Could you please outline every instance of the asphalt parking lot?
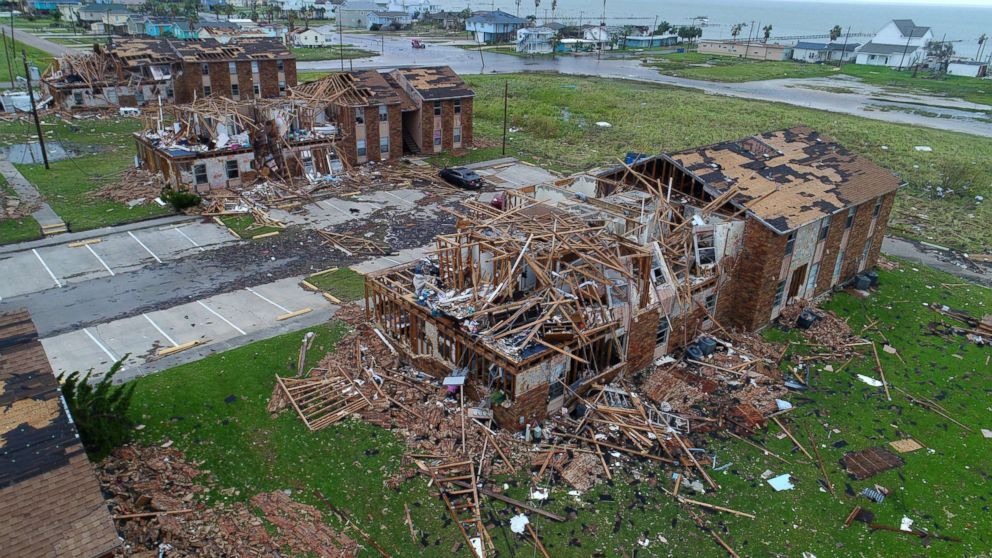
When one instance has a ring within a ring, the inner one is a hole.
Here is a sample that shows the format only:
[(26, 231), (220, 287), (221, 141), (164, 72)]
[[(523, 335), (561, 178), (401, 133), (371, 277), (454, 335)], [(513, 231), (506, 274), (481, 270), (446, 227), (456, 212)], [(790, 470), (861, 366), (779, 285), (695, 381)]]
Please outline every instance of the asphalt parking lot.
[(212, 223), (187, 222), (181, 224), (114, 233), (91, 239), (29, 249), (0, 255), (0, 274), (4, 279), (0, 284), (0, 301), (20, 295), (52, 289), (97, 278), (113, 276), (147, 266), (181, 258), (196, 251), (203, 251), (236, 241), (224, 228)]

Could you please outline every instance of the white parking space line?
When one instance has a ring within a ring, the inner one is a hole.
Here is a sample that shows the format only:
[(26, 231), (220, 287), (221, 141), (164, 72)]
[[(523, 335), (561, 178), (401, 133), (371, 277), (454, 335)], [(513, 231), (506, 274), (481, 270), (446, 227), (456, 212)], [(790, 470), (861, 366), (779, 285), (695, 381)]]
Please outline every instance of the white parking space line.
[(193, 246), (198, 248), (201, 251), (205, 251), (205, 248), (201, 246), (197, 243), (178, 227), (174, 227), (173, 229), (189, 241)]
[[(87, 328), (83, 328), (83, 332), (110, 358), (112, 362), (117, 362), (119, 359), (112, 354), (107, 347), (98, 340)], [(122, 369), (126, 368), (122, 364)]]
[(142, 314), (145, 319), (162, 335), (174, 346), (180, 345), (162, 329), (146, 314)]
[(328, 202), (324, 200), (318, 200), (316, 203), (319, 205), (324, 206), (328, 206), (345, 215), (349, 215), (349, 213)]
[(130, 231), (128, 231), (128, 235), (129, 235), (143, 248), (159, 263), (162, 263), (162, 260), (152, 251), (139, 239)]
[(250, 292), (259, 298), (265, 301), (281, 310), (287, 314), (291, 313), (292, 311), (273, 301), (260, 294), (251, 288), (246, 288), (246, 290)]
[(110, 274), (112, 276), (116, 275), (111, 269), (104, 261), (92, 248), (89, 244), (85, 245), (85, 246), (89, 251), (103, 266)]
[(198, 304), (211, 313), (226, 323), (242, 335), (246, 335), (245, 331), (244, 331), (226, 318), (206, 305), (203, 301), (197, 301)]
[(399, 265), (406, 262), (403, 262), (387, 257), (384, 256), (383, 259), (387, 260), (396, 264)]
[(398, 200), (414, 206), (416, 206), (416, 203), (408, 200), (396, 195), (391, 192), (387, 191), (382, 192)]
[(57, 287), (61, 288), (62, 285), (54, 274), (39, 254), (36, 249), (32, 249), (32, 251), (48, 273), (52, 279), (55, 283)]

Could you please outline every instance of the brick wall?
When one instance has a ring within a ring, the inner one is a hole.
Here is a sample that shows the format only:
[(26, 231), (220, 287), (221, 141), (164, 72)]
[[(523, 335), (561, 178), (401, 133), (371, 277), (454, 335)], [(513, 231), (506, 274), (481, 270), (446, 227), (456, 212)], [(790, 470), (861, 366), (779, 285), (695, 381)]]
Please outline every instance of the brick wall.
[(691, 343), (694, 339), (701, 331), (703, 323), (707, 317), (704, 310), (694, 303), (694, 307), (691, 311), (685, 312), (677, 317), (671, 318), (668, 348), (669, 352), (679, 348), (684, 348), (687, 344)]
[[(263, 60), (258, 62), (259, 68), (259, 75), (261, 83), (261, 93), (263, 98), (270, 98), (279, 97), (279, 74), (276, 60)], [(295, 77), (295, 65), (294, 67), (294, 79)]]
[(420, 114), (421, 118), (421, 150), (422, 154), (426, 155), (434, 153), (433, 139), (434, 121), (434, 111), (433, 102), (428, 101), (424, 101)]
[(186, 63), (182, 65), (182, 71), (174, 78), (175, 82), (174, 88), (175, 102), (179, 104), (192, 102), (194, 98), (194, 91), (197, 98), (202, 97), (202, 84), (201, 65), (198, 63)]
[(364, 108), (365, 118), (366, 148), (366, 161), (380, 161), (379, 131), (379, 106), (369, 106)]
[(285, 80), (287, 87), (291, 87), (297, 85), (298, 75), (297, 76), (296, 59), (288, 59), (284, 61), (284, 70)]
[(854, 222), (850, 230), (839, 282), (842, 283), (848, 280), (858, 273), (858, 265), (865, 245), (869, 240), (869, 232), (872, 219), (872, 213), (875, 201), (871, 200), (858, 206)]
[(453, 149), (453, 134), (454, 112), (454, 100), (446, 100), (442, 102), (442, 151), (447, 151)]
[(656, 308), (641, 313), (638, 317), (631, 320), (628, 335), (627, 368), (629, 372), (636, 372), (649, 366), (653, 360), (656, 341), (657, 330), (660, 320), (660, 311)]
[(888, 222), (894, 203), (896, 192), (891, 192), (884, 197), (880, 213), (878, 217), (872, 241), (872, 248), (870, 249), (868, 262), (866, 269), (874, 268), (877, 263)]
[(471, 147), (473, 144), (473, 98), (462, 99), (462, 110), (461, 114), (462, 132), (462, 147)]
[(250, 99), (254, 98), (253, 85), (254, 85), (250, 62), (237, 62), (237, 75), (240, 93), (240, 99)]
[(402, 113), (399, 105), (393, 105), (389, 107), (389, 126), (390, 158), (396, 159), (403, 157), (402, 122)]
[(355, 141), (355, 121), (353, 115), (354, 108), (342, 105), (335, 105), (337, 124), (344, 139), (338, 143), (339, 153), (344, 160), (346, 165), (357, 165), (357, 147)]
[(534, 421), (544, 421), (547, 417), (547, 408), (549, 392), (549, 384), (543, 384), (519, 396), (506, 409), (501, 405), (493, 407), (495, 419), (500, 426), (514, 432), (519, 430), (519, 419), (522, 415), (527, 422)]
[(746, 330), (754, 330), (764, 325), (769, 321), (774, 303), (775, 292), (787, 241), (786, 235), (778, 235), (754, 219), (748, 218), (746, 222), (742, 249), (740, 257), (727, 289), (718, 297), (716, 318), (725, 327), (734, 327)]

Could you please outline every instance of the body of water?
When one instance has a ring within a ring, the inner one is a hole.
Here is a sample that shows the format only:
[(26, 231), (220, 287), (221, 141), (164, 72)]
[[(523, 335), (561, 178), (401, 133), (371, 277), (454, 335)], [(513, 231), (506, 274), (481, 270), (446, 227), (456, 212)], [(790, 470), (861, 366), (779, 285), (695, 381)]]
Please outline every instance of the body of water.
[[(936, 39), (953, 40), (956, 54), (974, 58), (978, 49), (977, 39), (984, 32), (992, 37), (992, 0), (987, 6), (969, 5), (951, 6), (888, 2), (823, 2), (800, 0), (605, 0), (606, 24), (617, 25), (626, 23), (651, 26), (656, 21), (667, 21), (675, 25), (690, 25), (698, 16), (705, 16), (709, 22), (704, 28), (704, 38), (730, 38), (731, 27), (738, 23), (754, 24), (757, 35), (765, 25), (773, 25), (772, 37), (827, 34), (834, 25), (839, 25), (846, 30), (850, 27), (852, 33), (874, 33), (892, 19), (913, 19), (916, 25), (931, 27)], [(554, 20), (568, 23), (598, 23), (604, 11), (604, 0), (558, 0)], [(474, 10), (501, 9), (509, 13), (518, 13), (515, 0), (436, 0), (443, 8), (457, 11), (467, 7)], [(541, 0), (536, 12), (541, 20), (551, 19), (551, 0)], [(518, 10), (521, 17), (535, 13), (534, 0), (522, 0)], [(855, 38), (852, 42), (866, 43), (870, 38)], [(992, 44), (986, 44), (985, 53), (992, 51)], [(741, 36), (745, 39), (749, 31), (746, 27)]]

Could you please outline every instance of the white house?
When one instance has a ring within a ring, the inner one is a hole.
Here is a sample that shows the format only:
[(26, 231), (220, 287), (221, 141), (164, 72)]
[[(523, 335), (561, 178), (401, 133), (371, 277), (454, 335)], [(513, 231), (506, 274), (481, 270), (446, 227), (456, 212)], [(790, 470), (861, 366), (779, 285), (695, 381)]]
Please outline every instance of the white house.
[(516, 37), (516, 52), (532, 54), (545, 54), (553, 52), (552, 40), (556, 33), (553, 30), (546, 27), (525, 27), (517, 30)]
[(530, 21), (499, 10), (477, 12), (471, 17), (466, 20), (465, 29), (474, 34), (476, 42), (483, 43), (508, 42), (515, 40), (517, 30), (528, 25)]
[(370, 28), (378, 26), (378, 28), (388, 28), (391, 26), (396, 26), (402, 28), (411, 25), (412, 21), (412, 16), (404, 11), (390, 11), (382, 10), (367, 13), (367, 20)]
[(407, 13), (412, 17), (418, 14), (422, 15), (432, 13), (437, 13), (441, 11), (441, 7), (430, 0), (390, 0), (386, 10), (391, 12), (402, 11)]
[(930, 28), (917, 26), (911, 19), (892, 20), (875, 35), (870, 42), (861, 47), (858, 51), (855, 63), (864, 65), (885, 66), (893, 68), (905, 68), (920, 62), (924, 56), (925, 45), (934, 38)]
[(848, 43), (846, 44), (837, 42), (823, 43), (818, 43), (799, 41), (792, 50), (792, 59), (796, 61), (815, 63), (821, 62), (840, 61), (846, 62), (854, 60), (857, 55), (857, 50), (861, 45), (858, 43)]
[(613, 26), (591, 26), (584, 29), (583, 34), (583, 39), (596, 42), (605, 47), (612, 45), (619, 40), (623, 30), (622, 28)]
[(336, 16), (339, 21), (341, 26), (347, 28), (369, 28), (369, 14), (384, 9), (374, 2), (355, 0), (350, 0), (337, 7)]
[(970, 60), (958, 60), (949, 62), (947, 70), (948, 75), (972, 77), (984, 77), (988, 75), (988, 63)]
[(322, 47), (327, 45), (326, 35), (313, 28), (308, 29), (295, 29), (290, 35), (290, 39), (294, 47)]

